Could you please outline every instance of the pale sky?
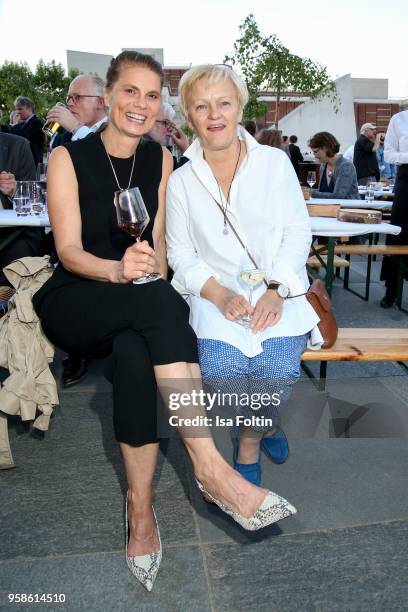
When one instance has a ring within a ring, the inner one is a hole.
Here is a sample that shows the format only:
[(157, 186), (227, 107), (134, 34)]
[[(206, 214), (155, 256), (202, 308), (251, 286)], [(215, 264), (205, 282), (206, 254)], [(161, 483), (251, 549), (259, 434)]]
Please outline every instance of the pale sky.
[(325, 0), (254, 0), (250, 3), (243, 0), (159, 0), (141, 2), (125, 0), (116, 0), (106, 3), (89, 0), (74, 0), (59, 2), (52, 0), (39, 0), (21, 3), (16, 0), (0, 0), (0, 65), (4, 60), (27, 61), (33, 68), (41, 57), (46, 61), (55, 60), (66, 68), (66, 49), (116, 55), (124, 47), (163, 47), (165, 65), (185, 65), (208, 62), (221, 63), (225, 54), (233, 50), (233, 44), (238, 36), (238, 26), (251, 11), (264, 34), (275, 33), (292, 52), (326, 65), (332, 78), (349, 73), (354, 77), (389, 78), (389, 96), (393, 98), (408, 98), (407, 42), (408, 0), (344, 0), (330, 3)]

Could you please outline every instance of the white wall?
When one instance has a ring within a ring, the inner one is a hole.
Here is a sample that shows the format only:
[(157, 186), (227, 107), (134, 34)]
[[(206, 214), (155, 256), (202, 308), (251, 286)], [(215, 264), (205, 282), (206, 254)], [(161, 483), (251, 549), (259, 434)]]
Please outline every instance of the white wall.
[(87, 74), (95, 74), (105, 80), (108, 67), (113, 56), (94, 53), (90, 53), (71, 50), (67, 50), (67, 61), (68, 71), (72, 68), (78, 69), (80, 73)]
[(163, 48), (140, 48), (124, 47), (126, 48), (122, 48), (122, 51), (128, 50), (132, 50), (136, 51), (140, 53), (147, 54), (153, 56), (163, 67), (164, 65), (164, 52)]
[(376, 99), (388, 99), (388, 79), (362, 78), (351, 78), (354, 98), (372, 99), (373, 101)]
[(344, 152), (356, 139), (356, 133), (352, 86), (351, 78), (349, 74), (335, 80), (339, 100), (338, 105), (340, 110), (336, 113), (332, 103), (328, 97), (318, 101), (309, 100), (295, 109), (279, 121), (279, 129), (287, 136), (294, 134), (298, 137), (298, 144), (302, 152), (310, 151), (306, 143), (316, 132), (325, 131), (332, 133), (341, 144), (340, 152)]

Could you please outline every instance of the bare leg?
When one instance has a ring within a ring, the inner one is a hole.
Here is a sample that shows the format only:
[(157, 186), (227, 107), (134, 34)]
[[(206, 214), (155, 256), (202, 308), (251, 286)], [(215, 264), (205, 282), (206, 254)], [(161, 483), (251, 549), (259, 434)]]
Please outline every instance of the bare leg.
[[(248, 519), (258, 508), (266, 496), (267, 491), (248, 482), (225, 461), (216, 448), (210, 433), (208, 431), (208, 436), (196, 437), (183, 437), (184, 443), (192, 461), (196, 478), (201, 482), (206, 490), (225, 505)], [(155, 373), (157, 382), (165, 402), (168, 401), (166, 385), (169, 381), (174, 381), (174, 389), (183, 382), (184, 393), (190, 383), (190, 390), (195, 389), (202, 383), (198, 364), (189, 364), (180, 362), (166, 365), (154, 366)], [(165, 382), (161, 386), (161, 381)]]
[(273, 436), (276, 432), (276, 426), (273, 430), (266, 432), (257, 432), (247, 427), (241, 428), (239, 444), (238, 459), (238, 463), (246, 464), (250, 464), (258, 462), (260, 449), (260, 444), (263, 437), (268, 437)]
[(152, 483), (157, 461), (159, 444), (155, 443), (146, 444), (141, 446), (131, 446), (124, 443), (120, 444), (128, 485), (128, 513), (130, 529), (130, 536), (128, 546), (128, 556), (141, 556), (159, 550), (159, 542), (152, 507)]

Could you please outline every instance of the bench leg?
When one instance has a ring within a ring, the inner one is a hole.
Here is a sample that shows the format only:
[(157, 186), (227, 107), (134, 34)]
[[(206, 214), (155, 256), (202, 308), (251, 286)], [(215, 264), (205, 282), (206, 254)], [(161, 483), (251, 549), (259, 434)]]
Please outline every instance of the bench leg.
[[(373, 236), (373, 244), (376, 245), (378, 244), (379, 240), (379, 235), (378, 233), (374, 233)], [(377, 261), (377, 256), (374, 254), (372, 259), (374, 262)]]
[[(350, 259), (350, 255), (346, 256), (346, 258), (349, 263), (349, 268), (346, 268), (345, 271), (343, 287), (347, 290), (363, 300), (368, 301), (369, 299), (370, 285), (371, 275), (372, 257), (369, 253), (367, 261), (366, 275), (365, 290), (365, 294), (363, 295), (354, 290), (349, 287), (349, 277)], [(371, 233), (369, 236), (369, 246), (371, 246), (373, 241), (373, 236)]]
[(348, 267), (344, 269), (344, 275), (343, 288), (345, 289), (349, 289), (349, 282), (350, 262), (350, 255), (348, 254), (346, 254), (345, 258), (349, 265)]
[(320, 376), (319, 383), (318, 387), (319, 391), (325, 391), (326, 387), (327, 369), (327, 361), (322, 361), (320, 364)]
[(336, 237), (328, 237), (327, 252), (327, 257), (326, 272), (325, 281), (326, 289), (330, 297), (331, 297), (333, 283), (334, 277), (334, 257), (335, 243)]
[(319, 391), (325, 391), (326, 387), (327, 363), (326, 361), (320, 361), (320, 376), (318, 382), (316, 382), (316, 377), (306, 363), (302, 361), (301, 366), (306, 374), (312, 381), (315, 385)]
[(399, 361), (397, 362), (400, 367), (407, 373), (408, 373), (408, 367), (406, 363)]
[(365, 298), (364, 298), (367, 302), (369, 299), (370, 284), (371, 274), (371, 268), (372, 256), (368, 255), (367, 263), (366, 278)]

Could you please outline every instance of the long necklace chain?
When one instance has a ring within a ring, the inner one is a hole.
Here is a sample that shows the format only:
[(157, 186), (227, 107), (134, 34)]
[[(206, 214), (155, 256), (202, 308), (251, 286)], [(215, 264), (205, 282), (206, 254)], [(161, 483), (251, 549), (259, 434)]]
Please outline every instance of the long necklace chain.
[(222, 191), (218, 182), (214, 174), (214, 177), (217, 183), (218, 188), (220, 197), (224, 220), (223, 234), (227, 236), (229, 232), (227, 222), (227, 211), (230, 201), (230, 195), (233, 181), (236, 175), (241, 154), (241, 140), (239, 140), (239, 148), (238, 155), (234, 171), (232, 176), (227, 194), (227, 197), (225, 201), (225, 206), (224, 201), (225, 197), (223, 196)]
[[(122, 191), (126, 190), (122, 188), (121, 187), (118, 180), (117, 175), (112, 162), (110, 156), (107, 151), (104, 143), (101, 137), (101, 140), (108, 158), (110, 164), (117, 184), (118, 190)], [(130, 187), (131, 182), (135, 163), (135, 160), (136, 150), (133, 155), (133, 159), (132, 166), (130, 174), (129, 181), (128, 185), (126, 189), (128, 190)]]

